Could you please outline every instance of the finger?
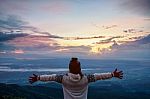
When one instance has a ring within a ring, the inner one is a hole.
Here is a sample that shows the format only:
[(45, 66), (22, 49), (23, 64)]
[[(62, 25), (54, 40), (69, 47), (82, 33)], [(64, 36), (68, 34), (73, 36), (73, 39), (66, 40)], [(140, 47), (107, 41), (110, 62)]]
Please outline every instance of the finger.
[(36, 77), (38, 75), (34, 74), (32, 74)]
[(28, 78), (31, 79), (35, 79), (33, 78)]
[(122, 79), (124, 77), (119, 77), (119, 79)]
[(119, 74), (119, 76), (123, 76), (123, 74)]
[(122, 77), (119, 77), (119, 79), (122, 79)]
[(119, 73), (122, 73), (124, 71), (119, 71)]
[(118, 76), (122, 76), (124, 75), (120, 75)]
[(34, 80), (32, 79), (27, 79), (30, 80)]
[(118, 75), (120, 77), (124, 75)]
[(33, 77), (28, 77), (31, 78), (35, 78)]
[(121, 75), (123, 75), (122, 71), (120, 74)]
[(31, 78), (27, 79), (30, 80), (34, 80)]
[(114, 72), (118, 71), (117, 70), (117, 68), (116, 68)]
[(118, 77), (122, 77), (124, 76), (120, 76)]

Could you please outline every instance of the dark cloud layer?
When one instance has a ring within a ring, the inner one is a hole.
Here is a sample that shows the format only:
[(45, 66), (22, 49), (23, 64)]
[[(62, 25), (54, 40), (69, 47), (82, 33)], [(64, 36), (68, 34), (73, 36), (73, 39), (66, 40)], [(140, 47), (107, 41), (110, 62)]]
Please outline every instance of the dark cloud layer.
[(21, 20), (21, 18), (17, 16), (13, 15), (6, 15), (0, 14), (0, 26), (1, 32), (3, 30), (7, 30), (11, 31), (15, 29), (18, 30), (22, 30), (24, 26), (28, 24), (27, 22)]
[(131, 50), (135, 49), (133, 50), (144, 49), (142, 50), (149, 49), (150, 47), (150, 35), (148, 35), (144, 37), (138, 36), (140, 37), (134, 37), (130, 39), (137, 39), (139, 40), (131, 41), (130, 42), (115, 46), (112, 46), (113, 49), (122, 50)]
[[(49, 37), (50, 38), (58, 38), (62, 39), (64, 37), (58, 37), (60, 36), (50, 34), (49, 32), (45, 32), (41, 31), (37, 28), (33, 26), (29, 25), (29, 23), (23, 20), (21, 17), (13, 15), (7, 15), (0, 13), (0, 32), (2, 33), (3, 31), (7, 32), (5, 31), (12, 33), (11, 37), (10, 35), (8, 35), (9, 37), (7, 38), (13, 37), (11, 38), (16, 37), (17, 37), (16, 34), (13, 35), (14, 30), (16, 33), (16, 31), (20, 33), (23, 33), (25, 31), (29, 31), (33, 33), (36, 33), (45, 35)], [(0, 35), (1, 36), (2, 36), (4, 37), (0, 37), (4, 39), (5, 39), (4, 36), (4, 35)], [(21, 36), (20, 34), (19, 36)]]
[(121, 5), (120, 6), (124, 9), (125, 9), (130, 12), (132, 13), (143, 14), (147, 16), (150, 16), (150, 0), (123, 0)]
[(15, 39), (14, 38), (27, 36), (28, 34), (23, 33), (15, 34), (9, 34), (0, 32), (0, 42), (11, 40)]
[(139, 40), (135, 41), (136, 43), (141, 44), (145, 44), (150, 43), (150, 33), (149, 35)]

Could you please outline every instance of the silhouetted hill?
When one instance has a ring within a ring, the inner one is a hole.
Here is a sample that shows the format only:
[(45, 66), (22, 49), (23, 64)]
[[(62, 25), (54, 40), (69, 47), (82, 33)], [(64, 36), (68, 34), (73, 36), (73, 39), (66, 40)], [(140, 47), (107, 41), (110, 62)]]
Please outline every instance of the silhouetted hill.
[(1, 95), (0, 99), (60, 99), (60, 97), (63, 97), (62, 89), (61, 88), (57, 88), (44, 86), (28, 86), (30, 85), (21, 86), (14, 84), (5, 84), (1, 83), (0, 86), (0, 97)]
[[(63, 99), (63, 94), (62, 87), (58, 84), (53, 83), (49, 84), (45, 84), (33, 86), (27, 85), (22, 86), (14, 84), (6, 84), (0, 83), (0, 99)], [(114, 84), (109, 82), (105, 82), (105, 85), (97, 86), (93, 85), (89, 87), (88, 98), (89, 99), (150, 99), (150, 94), (148, 92), (146, 93), (143, 92), (139, 90), (140, 91), (136, 91), (129, 89), (131, 87), (127, 88), (127, 89), (117, 84)], [(136, 87), (139, 85), (135, 86)]]

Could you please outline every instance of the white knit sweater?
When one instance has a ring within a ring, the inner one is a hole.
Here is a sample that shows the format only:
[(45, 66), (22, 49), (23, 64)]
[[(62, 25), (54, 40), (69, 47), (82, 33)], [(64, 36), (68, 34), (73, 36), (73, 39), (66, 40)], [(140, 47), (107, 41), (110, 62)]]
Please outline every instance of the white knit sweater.
[(67, 73), (69, 74), (65, 75), (60, 75), (62, 76), (54, 74), (52, 75), (40, 75), (39, 80), (42, 81), (55, 81), (61, 83), (62, 83), (63, 91), (64, 95), (64, 99), (87, 99), (88, 88), (88, 84), (91, 82), (94, 82), (98, 80), (102, 80), (112, 78), (112, 74), (110, 73), (105, 73), (95, 74), (89, 75), (85, 75), (81, 78), (82, 77), (78, 74)]

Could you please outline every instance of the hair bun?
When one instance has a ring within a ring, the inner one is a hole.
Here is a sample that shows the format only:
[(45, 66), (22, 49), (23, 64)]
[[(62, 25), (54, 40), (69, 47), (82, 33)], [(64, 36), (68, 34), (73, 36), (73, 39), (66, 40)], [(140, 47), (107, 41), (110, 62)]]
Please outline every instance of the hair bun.
[(78, 61), (78, 58), (74, 57), (70, 60), (73, 61)]

